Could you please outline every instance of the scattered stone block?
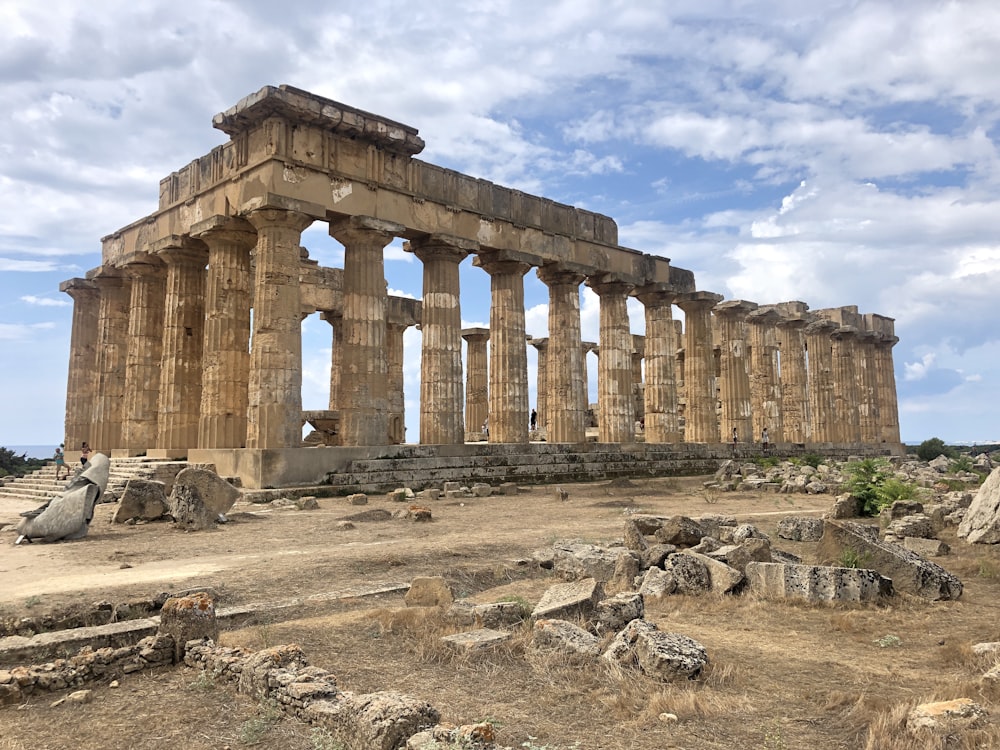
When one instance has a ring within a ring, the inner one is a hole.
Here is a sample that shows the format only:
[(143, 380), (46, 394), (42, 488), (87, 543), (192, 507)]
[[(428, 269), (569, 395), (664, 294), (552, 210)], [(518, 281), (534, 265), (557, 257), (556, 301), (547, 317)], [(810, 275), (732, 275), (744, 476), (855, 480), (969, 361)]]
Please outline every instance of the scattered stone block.
[(892, 582), (872, 570), (849, 568), (752, 562), (746, 565), (746, 574), (749, 590), (767, 599), (797, 599), (809, 601), (832, 601), (865, 602), (877, 601), (892, 594)]
[(456, 481), (445, 481), (443, 487), (444, 493), (453, 492), (459, 492), (462, 490), (461, 483)]
[(558, 542), (552, 547), (551, 568), (567, 580), (592, 577), (600, 581), (606, 582), (614, 578), (619, 557), (622, 553), (622, 548), (610, 549), (595, 545), (576, 542)]
[(668, 682), (680, 679), (695, 679), (708, 662), (707, 652), (700, 643), (684, 635), (659, 631), (655, 624), (642, 620), (633, 620), (618, 634), (603, 654), (603, 658), (625, 667), (637, 666), (645, 674)]
[(343, 517), (341, 521), (362, 522), (368, 522), (387, 521), (393, 519), (393, 514), (388, 510), (379, 508), (375, 508)]
[(518, 602), (508, 601), (478, 604), (467, 600), (460, 600), (454, 602), (446, 612), (446, 617), (449, 621), (464, 625), (470, 625), (495, 629), (518, 625), (524, 621), (528, 613), (524, 605)]
[(407, 607), (444, 607), (450, 605), (454, 600), (453, 592), (445, 579), (440, 576), (427, 576), (425, 577), (415, 577), (411, 582), (410, 587), (404, 597), (405, 602)]
[(299, 510), (315, 510), (319, 508), (318, 502), (316, 496), (304, 496), (296, 499), (295, 506)]
[(672, 576), (675, 582), (675, 588), (674, 593), (681, 594), (698, 594), (708, 591), (711, 586), (710, 576), (706, 565), (699, 556), (676, 553), (665, 560), (664, 565), (665, 572)]
[(900, 519), (912, 515), (924, 514), (924, 507), (922, 503), (915, 501), (896, 500), (891, 505), (880, 510), (880, 524), (887, 527), (893, 520)]
[(533, 620), (544, 619), (568, 619), (577, 617), (588, 618), (593, 611), (596, 604), (601, 598), (603, 591), (600, 582), (593, 578), (587, 578), (581, 580), (552, 586), (545, 592), (530, 616)]
[(967, 698), (922, 704), (911, 710), (906, 719), (906, 726), (913, 734), (929, 731), (938, 734), (957, 735), (963, 731), (979, 727), (985, 720), (988, 714), (982, 706)]
[(902, 541), (903, 547), (923, 557), (932, 557), (945, 556), (950, 553), (950, 547), (944, 542), (933, 538), (911, 537), (905, 537)]
[(156, 481), (137, 478), (133, 478), (128, 480), (112, 519), (112, 523), (122, 523), (134, 519), (139, 519), (147, 521), (156, 520), (167, 514), (168, 510), (167, 496), (164, 483)]
[(613, 575), (607, 583), (606, 588), (609, 592), (631, 591), (634, 587), (634, 580), (640, 573), (642, 569), (642, 558), (633, 551), (618, 549), (618, 554)]
[(408, 490), (408, 488), (397, 488), (386, 494), (389, 501), (396, 502), (406, 502), (412, 498), (413, 496), (412, 490)]
[(777, 527), (777, 537), (794, 541), (816, 542), (822, 538), (823, 530), (823, 519), (808, 517), (785, 517), (780, 520)]
[(677, 585), (673, 575), (660, 568), (651, 567), (646, 572), (640, 585), (638, 593), (643, 597), (644, 603), (660, 601), (676, 591)]
[(930, 539), (934, 536), (933, 522), (927, 515), (920, 513), (891, 520), (885, 530), (884, 536), (887, 541), (900, 542), (907, 537)]
[(535, 622), (532, 635), (532, 646), (536, 649), (541, 650), (558, 651), (566, 654), (590, 657), (600, 656), (599, 640), (596, 636), (577, 626), (567, 621), (558, 619), (542, 619)]
[(836, 519), (848, 519), (858, 517), (861, 511), (861, 503), (859, 499), (850, 494), (845, 494), (837, 497), (831, 509), (826, 515), (827, 518)]
[(347, 503), (353, 506), (368, 505), (368, 498), (366, 494), (362, 493), (353, 493), (355, 494), (348, 495), (346, 499)]
[(493, 489), (491, 485), (483, 483), (474, 483), (471, 489), (473, 496), (478, 497), (491, 497)]
[(214, 642), (218, 641), (219, 631), (213, 600), (205, 593), (200, 592), (181, 597), (173, 597), (166, 600), (160, 611), (160, 622), (158, 633), (172, 636), (174, 644), (174, 662), (183, 661), (186, 645), (190, 641), (208, 639)]
[(973, 645), (972, 650), (975, 655), (980, 656), (1000, 656), (1000, 642), (984, 642)]
[(206, 469), (188, 467), (182, 470), (176, 476), (169, 500), (170, 513), (178, 527), (188, 530), (202, 530), (211, 528), (216, 521), (223, 520), (238, 498), (240, 492), (214, 472)]
[(439, 499), (441, 494), (441, 490), (434, 488), (425, 488), (425, 489), (417, 493), (415, 497), (416, 499), (424, 501), (435, 501)]
[(980, 487), (958, 528), (958, 536), (970, 543), (984, 543), (993, 544), (1000, 543), (1000, 466), (991, 472), (985, 481)]
[(440, 713), (426, 702), (393, 692), (384, 691), (377, 693), (358, 695), (346, 692), (339, 694), (335, 700), (320, 700), (309, 703), (303, 710), (303, 716), (307, 721), (328, 731), (335, 746), (347, 748), (370, 748), (374, 750), (394, 750), (405, 746), (408, 739), (425, 727), (435, 725), (440, 719)]
[(455, 650), (468, 653), (496, 647), (509, 641), (512, 637), (509, 632), (485, 628), (442, 637), (442, 641)]
[(340, 530), (352, 530), (356, 528), (355, 524), (349, 520), (341, 520), (336, 522), (336, 528)]
[(505, 482), (500, 484), (500, 494), (505, 495), (517, 495), (520, 491), (519, 485), (517, 483), (509, 482)]
[(721, 547), (713, 552), (707, 553), (708, 557), (722, 562), (744, 574), (747, 563), (754, 561), (759, 562), (771, 562), (773, 558), (772, 548), (767, 540), (752, 537), (741, 544), (736, 545), (732, 544)]
[(642, 594), (637, 592), (623, 592), (614, 596), (600, 601), (595, 607), (591, 622), (595, 631), (600, 634), (620, 631), (631, 620), (644, 618), (644, 602)]
[(624, 543), (626, 548), (636, 552), (643, 553), (648, 550), (649, 544), (645, 537), (639, 529), (638, 525), (634, 520), (627, 518), (624, 522)]
[(743, 573), (723, 562), (690, 550), (685, 550), (677, 556), (688, 555), (693, 557), (704, 565), (707, 571), (709, 582), (709, 587), (712, 592), (719, 594), (735, 594), (741, 591), (745, 583), (745, 577)]
[(895, 589), (933, 600), (952, 600), (960, 598), (963, 588), (959, 579), (938, 565), (898, 545), (871, 538), (863, 526), (854, 522), (828, 520), (820, 546), (821, 559), (838, 560), (845, 549), (852, 549), (867, 567), (890, 579)]
[(698, 544), (704, 535), (704, 531), (700, 525), (692, 519), (684, 516), (673, 516), (664, 519), (661, 525), (654, 532), (655, 537), (658, 542), (666, 544), (673, 544), (679, 547), (689, 547)]

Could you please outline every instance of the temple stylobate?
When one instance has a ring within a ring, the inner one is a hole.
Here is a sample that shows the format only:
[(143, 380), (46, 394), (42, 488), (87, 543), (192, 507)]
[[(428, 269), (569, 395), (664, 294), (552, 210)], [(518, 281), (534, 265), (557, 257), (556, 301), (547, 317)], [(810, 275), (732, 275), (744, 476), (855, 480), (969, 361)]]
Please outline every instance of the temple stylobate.
[[(696, 289), (693, 272), (671, 266), (668, 259), (621, 247), (613, 219), (419, 161), (423, 142), (414, 128), (290, 87), (264, 87), (212, 120), (230, 141), (161, 180), (158, 210), (102, 239), (102, 265), (60, 287), (74, 299), (66, 420), (67, 446), (89, 443), (112, 455), (183, 457), (215, 463), (250, 486), (306, 482), (340, 451), (355, 455), (404, 442), (403, 331), (415, 325), (421, 332), (420, 443), (427, 445), (586, 443), (591, 419), (598, 443), (714, 444), (753, 440), (767, 427), (773, 443), (899, 444), (891, 319), (848, 307), (810, 312), (804, 303), (723, 302), (721, 295)], [(315, 312), (331, 324), (332, 351), (329, 410), (303, 412), (301, 321)], [(398, 237), (423, 265), (423, 298), (419, 302), (388, 295), (382, 251)], [(462, 330), (459, 266), (468, 256), (491, 280), (490, 328)], [(526, 336), (523, 278), (532, 270), (549, 289), (548, 337)], [(301, 245), (302, 231), (319, 220), (344, 247), (344, 268), (320, 268)], [(585, 284), (601, 298), (599, 342), (581, 340), (580, 291)], [(528, 347), (538, 359), (537, 424), (529, 431)], [(646, 311), (644, 336), (630, 332), (628, 300), (636, 299)], [(596, 404), (589, 404), (588, 352), (597, 356)], [(305, 423), (315, 427), (309, 444), (323, 449), (302, 451)], [(683, 329), (673, 317), (674, 306), (684, 312)]]

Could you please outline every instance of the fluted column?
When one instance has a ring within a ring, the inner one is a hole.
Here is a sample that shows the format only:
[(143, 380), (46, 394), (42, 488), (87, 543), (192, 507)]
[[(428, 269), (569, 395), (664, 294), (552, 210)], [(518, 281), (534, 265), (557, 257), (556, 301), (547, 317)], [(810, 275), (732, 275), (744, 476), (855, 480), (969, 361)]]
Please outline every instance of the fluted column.
[(461, 321), (459, 264), (479, 246), (474, 243), (456, 238), (434, 235), (424, 240), (413, 240), (408, 247), (423, 262), (423, 293), (421, 323), (422, 340), (421, 359), (421, 400), (420, 443), (452, 445), (464, 443), (463, 392), (461, 350)]
[(899, 340), (894, 334), (880, 334), (876, 349), (876, 381), (878, 394), (882, 441), (896, 444), (900, 443), (897, 394), (892, 349)]
[(331, 349), (331, 363), (328, 408), (333, 411), (339, 409), (339, 396), (341, 379), (343, 334), (343, 320), (341, 311), (325, 311), (321, 312), (321, 318), (330, 324), (332, 336)]
[(598, 375), (599, 441), (605, 443), (635, 442), (635, 417), (633, 393), (632, 342), (626, 300), (634, 285), (615, 280), (606, 280), (592, 277), (586, 283), (600, 296), (600, 348)]
[(84, 441), (91, 441), (92, 420), (98, 389), (97, 351), (98, 339), (98, 326), (93, 325), (95, 320), (99, 320), (100, 308), (100, 294), (96, 283), (79, 277), (60, 283), (60, 290), (70, 296), (74, 302), (72, 318), (69, 365), (68, 369), (64, 442), (68, 450), (77, 450)]
[(645, 442), (650, 443), (678, 443), (681, 438), (679, 419), (676, 377), (676, 357), (677, 343), (672, 312), (672, 304), (676, 294), (666, 289), (639, 289), (636, 297), (645, 307), (645, 373), (644, 398)]
[(386, 349), (387, 288), (384, 273), (384, 247), (405, 229), (400, 225), (365, 216), (353, 216), (330, 226), (330, 234), (345, 246), (343, 285), (343, 338), (339, 412), (342, 444), (346, 446), (384, 445), (388, 443), (388, 363)]
[(404, 381), (404, 334), (408, 325), (387, 320), (386, 327), (387, 375), (387, 407), (388, 411), (387, 422), (388, 437), (390, 444), (401, 444), (405, 442), (405, 404)]
[(837, 429), (835, 433), (837, 442), (853, 443), (860, 442), (861, 436), (858, 407), (859, 397), (855, 364), (858, 355), (857, 348), (858, 329), (852, 326), (842, 326), (831, 333), (834, 383), (834, 397)]
[(776, 332), (776, 325), (781, 315), (773, 308), (765, 308), (749, 313), (747, 318), (751, 355), (751, 407), (753, 426), (753, 439), (760, 439), (764, 429), (768, 430), (769, 439), (772, 444), (784, 441), (781, 408), (781, 390)]
[(489, 339), (489, 328), (471, 328), (462, 330), (462, 337), (467, 343), (466, 368), (466, 389), (465, 422), (468, 432), (472, 433), (479, 432), (488, 415), (488, 372), (487, 343)]
[(158, 408), (164, 324), (165, 272), (161, 259), (144, 253), (124, 267), (131, 284), (130, 308), (123, 409), (122, 445), (130, 455), (140, 455), (157, 445)]
[(489, 441), (497, 443), (528, 443), (528, 389), (523, 276), (532, 267), (528, 263), (509, 258), (502, 253), (479, 254), (474, 262), (490, 275), (491, 281), (489, 388)]
[(587, 359), (580, 332), (580, 286), (583, 276), (554, 264), (540, 267), (536, 272), (539, 278), (549, 289), (549, 336), (545, 356), (545, 400), (542, 402), (542, 348), (538, 355), (538, 419), (545, 427), (545, 439), (551, 443), (583, 443), (587, 438), (585, 418), (587, 410)]
[(831, 332), (838, 328), (837, 324), (827, 320), (818, 320), (804, 327), (808, 358), (810, 422), (809, 443), (836, 442), (836, 414), (835, 407)]
[(125, 375), (130, 295), (130, 284), (117, 269), (101, 267), (92, 279), (96, 282), (100, 291), (97, 350), (97, 388), (93, 411), (92, 424), (89, 437), (85, 438), (93, 449), (111, 455), (112, 450), (121, 448)]
[(684, 361), (685, 365), (684, 377), (686, 396), (684, 441), (694, 443), (719, 443), (720, 435), (716, 414), (715, 368), (711, 316), (711, 309), (722, 300), (722, 295), (706, 292), (689, 292), (678, 296), (677, 304), (685, 313)]
[(644, 410), (643, 391), (644, 387), (643, 380), (643, 362), (645, 358), (645, 346), (644, 337), (640, 335), (632, 335), (632, 352), (631, 356), (632, 366), (632, 394), (634, 418), (637, 422), (643, 420)]
[(741, 300), (731, 300), (719, 303), (714, 309), (715, 319), (719, 328), (721, 352), (721, 409), (720, 434), (722, 442), (732, 442), (734, 429), (740, 442), (751, 442), (754, 436), (752, 416), (750, 379), (750, 356), (748, 340), (747, 315), (758, 308), (757, 303)]
[(159, 411), (157, 447), (180, 456), (190, 448), (197, 447), (203, 374), (205, 269), (208, 257), (207, 247), (201, 241), (175, 236), (158, 241), (152, 246), (167, 266), (167, 273), (162, 355), (161, 386), (158, 404)]
[(876, 369), (876, 345), (879, 335), (870, 331), (859, 331), (857, 343), (857, 356), (855, 364), (859, 397), (858, 402), (858, 410), (860, 426), (860, 440), (868, 444), (879, 443), (881, 438)]
[(537, 356), (536, 379), (536, 400), (537, 422), (536, 429), (545, 431), (547, 425), (548, 413), (548, 348), (549, 342), (548, 338), (531, 338), (528, 343), (536, 349)]
[(581, 346), (582, 367), (583, 406), (585, 415), (590, 408), (589, 375), (589, 354), (593, 352), (596, 357), (599, 347), (595, 342), (583, 342)]
[(250, 355), (249, 350), (251, 315), (251, 271), (250, 254), (257, 241), (257, 235), (251, 224), (245, 220), (216, 217), (192, 227), (192, 233), (208, 246), (208, 265), (206, 281), (202, 389), (198, 434), (198, 448), (240, 448), (246, 446)]
[(780, 341), (781, 365), (781, 408), (784, 440), (788, 442), (797, 443), (805, 443), (808, 438), (808, 414), (806, 358), (803, 331), (808, 321), (802, 315), (792, 314), (781, 319), (777, 323)]

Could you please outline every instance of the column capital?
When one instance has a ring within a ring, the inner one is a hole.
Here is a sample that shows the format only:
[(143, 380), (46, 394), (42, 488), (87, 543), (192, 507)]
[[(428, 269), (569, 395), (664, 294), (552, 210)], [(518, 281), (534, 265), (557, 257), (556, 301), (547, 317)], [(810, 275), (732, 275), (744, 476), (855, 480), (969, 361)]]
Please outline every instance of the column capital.
[(330, 236), (345, 245), (352, 244), (364, 239), (379, 241), (384, 248), (394, 237), (402, 235), (405, 231), (405, 227), (400, 224), (367, 216), (351, 216), (346, 218), (331, 222), (328, 229)]
[(811, 322), (805, 326), (804, 331), (807, 335), (827, 335), (839, 328), (838, 324), (827, 319), (819, 319)]
[(244, 214), (247, 221), (258, 231), (263, 228), (277, 225), (300, 232), (309, 227), (315, 220), (313, 216), (294, 210), (270, 207), (252, 208)]
[(474, 258), (473, 265), (480, 267), (491, 276), (510, 274), (522, 277), (529, 271), (532, 266), (530, 263), (520, 260), (504, 258), (499, 255), (484, 256), (481, 252)]
[(602, 297), (607, 295), (614, 296), (628, 295), (635, 288), (634, 284), (619, 278), (612, 274), (598, 274), (600, 275), (589, 276), (586, 281), (586, 285), (592, 289), (595, 293)]
[(487, 328), (469, 328), (465, 329), (462, 329), (461, 334), (462, 338), (469, 342), (476, 341), (488, 341), (490, 337), (490, 330)]
[(559, 263), (550, 263), (536, 268), (536, 274), (539, 279), (548, 286), (567, 284), (571, 284), (578, 285), (586, 279), (586, 275), (577, 271), (571, 269)]
[(547, 350), (549, 343), (549, 339), (546, 337), (532, 337), (528, 339), (528, 343), (533, 346), (539, 351)]
[[(654, 282), (638, 286), (633, 290), (632, 295), (639, 299), (645, 306), (653, 305), (672, 304), (678, 295), (693, 292), (693, 283)], [(647, 303), (643, 298), (649, 299)]]
[(73, 278), (60, 283), (59, 290), (75, 299), (95, 294), (99, 291), (94, 281), (81, 278)]
[(129, 255), (122, 267), (125, 274), (131, 279), (146, 277), (160, 273), (164, 267), (164, 262), (159, 256), (143, 252), (137, 252)]
[(831, 332), (831, 338), (838, 340), (853, 339), (857, 338), (860, 332), (855, 326), (840, 326)]
[(186, 265), (206, 264), (208, 259), (208, 249), (204, 242), (186, 235), (169, 235), (153, 242), (148, 245), (148, 252), (155, 255), (168, 264)]
[(709, 307), (713, 307), (723, 300), (723, 295), (704, 291), (695, 291), (677, 295), (675, 302), (682, 310), (694, 309)]
[(465, 238), (445, 234), (435, 233), (428, 236), (404, 242), (403, 247), (404, 251), (412, 252), (423, 262), (433, 259), (447, 260), (459, 263), (469, 255), (475, 253), (479, 250), (479, 243)]
[(713, 311), (717, 316), (722, 317), (728, 316), (735, 317), (744, 317), (758, 310), (760, 306), (756, 303), (745, 300), (727, 300), (719, 303), (714, 306)]
[(748, 313), (747, 318), (747, 323), (758, 325), (776, 325), (781, 319), (781, 314), (773, 307), (763, 307)]
[(231, 242), (249, 249), (255, 245), (257, 240), (257, 231), (249, 221), (242, 218), (216, 215), (195, 224), (190, 227), (190, 235), (209, 244), (216, 241)]

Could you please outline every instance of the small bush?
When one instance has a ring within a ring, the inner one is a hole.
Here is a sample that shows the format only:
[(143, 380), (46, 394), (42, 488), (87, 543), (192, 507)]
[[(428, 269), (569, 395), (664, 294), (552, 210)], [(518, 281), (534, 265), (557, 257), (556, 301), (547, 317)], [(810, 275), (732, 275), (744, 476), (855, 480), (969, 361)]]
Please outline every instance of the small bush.
[(917, 486), (912, 483), (905, 482), (894, 477), (886, 477), (882, 483), (875, 488), (877, 511), (871, 515), (877, 514), (883, 508), (890, 506), (897, 501), (904, 501), (913, 499), (917, 494)]
[(921, 443), (917, 448), (916, 452), (918, 457), (924, 461), (930, 461), (942, 455), (953, 459), (957, 455), (953, 448), (949, 448), (940, 438), (934, 437)]
[(870, 557), (869, 553), (862, 553), (852, 547), (845, 547), (842, 551), (838, 560), (839, 567), (861, 569), (866, 568)]
[(951, 461), (949, 468), (949, 473), (969, 472), (973, 472), (973, 462), (971, 457), (967, 455), (960, 455)]
[(807, 453), (802, 458), (803, 463), (810, 466), (815, 469), (819, 467), (823, 462), (823, 458), (821, 455), (813, 453)]
[(879, 494), (879, 490), (891, 476), (889, 463), (884, 459), (872, 458), (867, 458), (862, 460), (847, 464), (845, 468), (848, 478), (845, 484), (850, 493), (860, 501), (862, 515), (876, 516), (885, 504)]

